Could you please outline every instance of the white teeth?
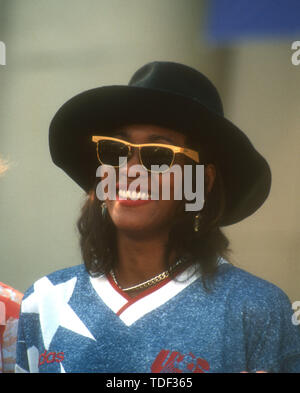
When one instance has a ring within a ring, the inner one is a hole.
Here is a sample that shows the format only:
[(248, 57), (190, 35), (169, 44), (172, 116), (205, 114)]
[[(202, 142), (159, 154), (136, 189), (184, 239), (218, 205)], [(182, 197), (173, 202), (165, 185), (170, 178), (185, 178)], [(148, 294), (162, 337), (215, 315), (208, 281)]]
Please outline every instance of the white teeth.
[(139, 199), (146, 200), (148, 199), (148, 193), (142, 192), (143, 193), (139, 192), (126, 190), (119, 189), (118, 192), (120, 197), (124, 199), (128, 199), (137, 200)]

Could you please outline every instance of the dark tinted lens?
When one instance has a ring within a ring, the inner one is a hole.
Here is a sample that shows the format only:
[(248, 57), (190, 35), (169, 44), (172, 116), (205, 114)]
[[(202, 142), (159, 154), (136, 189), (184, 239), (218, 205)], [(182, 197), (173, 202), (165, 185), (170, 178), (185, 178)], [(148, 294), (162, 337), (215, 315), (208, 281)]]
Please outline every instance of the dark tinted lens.
[[(165, 165), (169, 167), (171, 164), (173, 160), (173, 156), (174, 154), (172, 150), (168, 148), (155, 146), (143, 146), (140, 151), (142, 163), (148, 170), (151, 170), (151, 166), (155, 165), (156, 166), (160, 166)], [(161, 170), (162, 172), (166, 170), (166, 168), (162, 168)], [(159, 171), (156, 167), (154, 171)]]
[[(102, 163), (107, 165), (116, 166), (116, 167), (120, 165), (119, 158), (122, 157), (127, 157), (129, 149), (126, 145), (120, 142), (109, 140), (102, 140), (98, 142), (98, 150), (99, 158)], [(123, 160), (122, 159), (121, 164), (125, 161)]]

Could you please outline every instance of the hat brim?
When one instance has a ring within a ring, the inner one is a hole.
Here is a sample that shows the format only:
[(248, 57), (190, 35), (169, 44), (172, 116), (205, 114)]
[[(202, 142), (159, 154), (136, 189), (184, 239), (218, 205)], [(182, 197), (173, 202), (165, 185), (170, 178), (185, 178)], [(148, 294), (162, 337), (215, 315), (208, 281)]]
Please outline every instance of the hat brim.
[(226, 208), (222, 221), (222, 226), (233, 224), (240, 221), (255, 212), (264, 202), (268, 196), (271, 184), (271, 173), (268, 163), (257, 151), (244, 133), (231, 122), (222, 116), (210, 110), (197, 101), (178, 94), (165, 91), (133, 86), (105, 86), (86, 91), (75, 96), (65, 103), (56, 113), (50, 124), (49, 139), (50, 152), (54, 163), (62, 169), (83, 189), (88, 193), (93, 187), (96, 180), (96, 170), (99, 165), (96, 155), (95, 145), (91, 140), (91, 136), (101, 132), (106, 135), (120, 125), (145, 123), (158, 125), (181, 131), (193, 138), (195, 150), (200, 149), (203, 141), (210, 143), (217, 153), (219, 166), (225, 181)]

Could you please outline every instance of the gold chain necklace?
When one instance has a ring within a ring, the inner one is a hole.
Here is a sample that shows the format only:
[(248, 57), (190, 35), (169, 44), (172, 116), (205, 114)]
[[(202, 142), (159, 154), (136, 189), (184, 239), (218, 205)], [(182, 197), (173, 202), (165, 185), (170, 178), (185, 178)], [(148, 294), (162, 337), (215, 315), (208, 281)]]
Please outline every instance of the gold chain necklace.
[(110, 272), (111, 276), (112, 276), (113, 280), (120, 290), (127, 291), (142, 289), (147, 288), (156, 284), (168, 277), (172, 271), (173, 270), (180, 264), (183, 262), (179, 259), (174, 265), (170, 267), (170, 269), (165, 271), (150, 279), (137, 285), (126, 288), (122, 288), (118, 282), (114, 273), (113, 268)]

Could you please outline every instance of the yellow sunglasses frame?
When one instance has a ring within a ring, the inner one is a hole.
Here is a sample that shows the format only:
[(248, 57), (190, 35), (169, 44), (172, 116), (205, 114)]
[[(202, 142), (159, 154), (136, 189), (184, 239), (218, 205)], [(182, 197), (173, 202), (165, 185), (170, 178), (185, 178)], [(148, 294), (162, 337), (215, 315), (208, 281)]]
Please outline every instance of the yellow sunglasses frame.
[[(140, 148), (144, 146), (164, 147), (169, 149), (173, 151), (173, 158), (172, 162), (169, 167), (170, 168), (173, 164), (175, 159), (175, 155), (179, 153), (183, 154), (199, 164), (199, 153), (196, 151), (188, 148), (182, 147), (166, 144), (156, 143), (134, 144), (124, 140), (112, 137), (102, 136), (92, 136), (92, 141), (97, 144), (97, 157), (99, 162), (103, 165), (107, 165), (108, 164), (103, 164), (99, 156), (98, 146), (98, 142), (102, 140), (109, 140), (119, 142), (124, 144), (129, 147), (129, 153), (132, 147), (138, 148), (139, 152), (139, 160), (142, 165), (147, 171), (151, 171), (144, 166), (141, 157)], [(119, 168), (119, 166), (110, 165), (116, 168)]]

